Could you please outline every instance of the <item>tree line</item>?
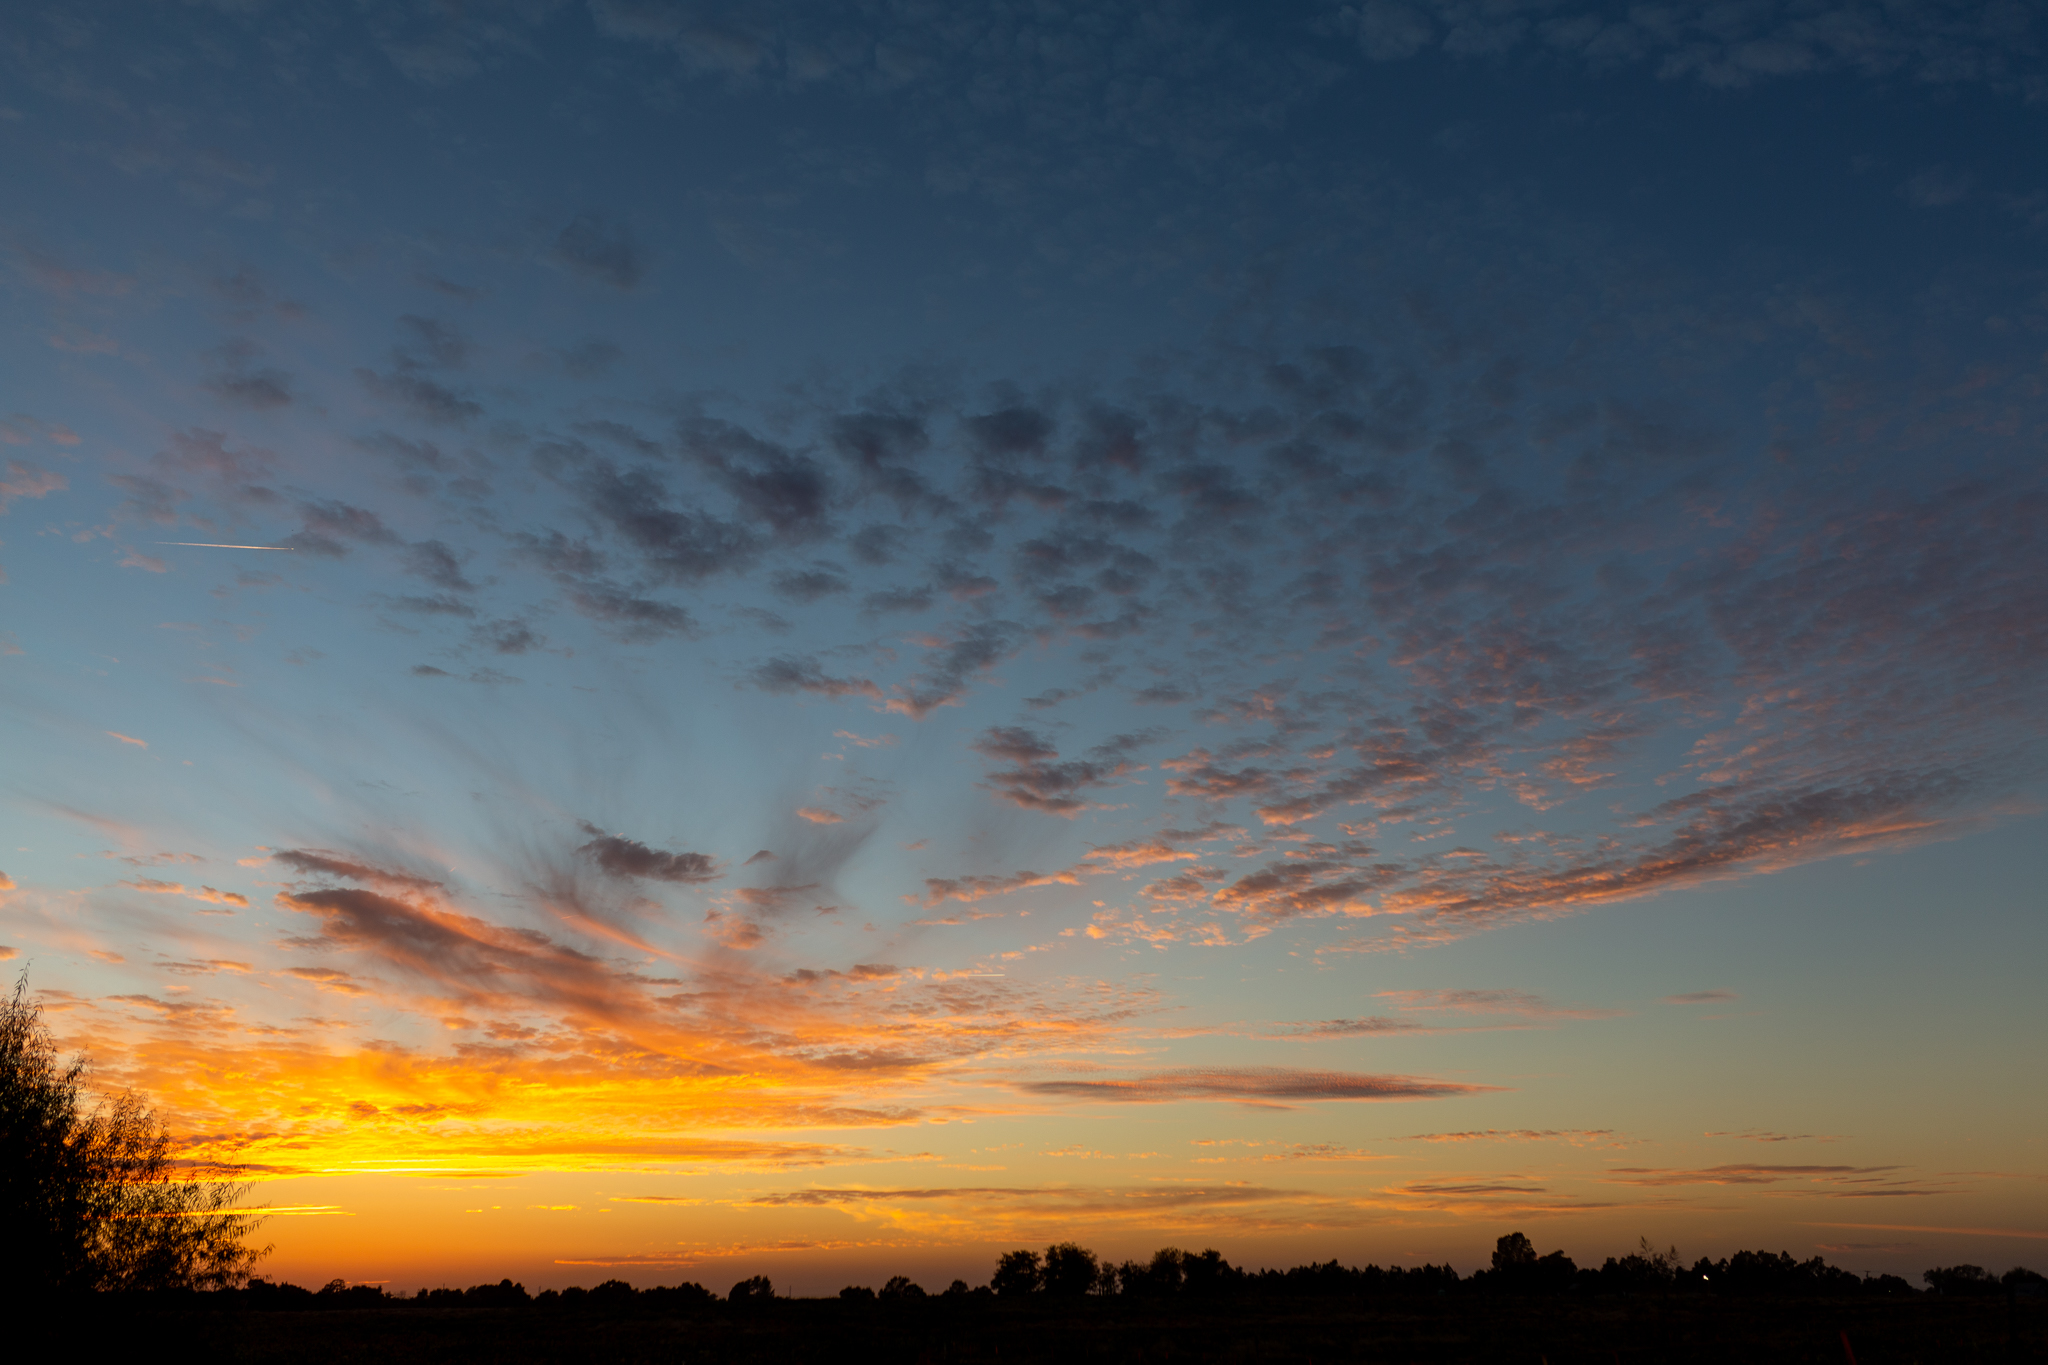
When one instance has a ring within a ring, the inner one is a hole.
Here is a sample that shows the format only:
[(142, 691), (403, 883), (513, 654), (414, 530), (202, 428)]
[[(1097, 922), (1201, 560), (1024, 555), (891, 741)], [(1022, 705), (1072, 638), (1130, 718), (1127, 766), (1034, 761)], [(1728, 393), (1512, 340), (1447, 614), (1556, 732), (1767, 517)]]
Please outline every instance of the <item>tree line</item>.
[[(1636, 1252), (1582, 1269), (1560, 1250), (1539, 1256), (1526, 1234), (1499, 1237), (1489, 1266), (1462, 1277), (1451, 1265), (1346, 1266), (1335, 1260), (1280, 1269), (1251, 1270), (1231, 1265), (1217, 1250), (1161, 1249), (1148, 1260), (1112, 1262), (1073, 1242), (1002, 1253), (985, 1285), (955, 1279), (945, 1290), (930, 1292), (906, 1276), (893, 1276), (879, 1288), (849, 1284), (836, 1298), (853, 1304), (963, 1306), (985, 1301), (1053, 1306), (1087, 1301), (1190, 1302), (1479, 1298), (1484, 1296), (1602, 1298), (1665, 1295), (1778, 1298), (2048, 1297), (2048, 1277), (2018, 1266), (2000, 1276), (1970, 1264), (1925, 1270), (1923, 1291), (1896, 1275), (1859, 1276), (1816, 1257), (1802, 1261), (1785, 1252), (1741, 1251), (1719, 1260), (1701, 1258), (1686, 1267), (1674, 1250), (1656, 1251), (1644, 1240)], [(623, 1280), (534, 1294), (509, 1279), (464, 1289), (423, 1289), (410, 1296), (335, 1279), (319, 1291), (253, 1279), (224, 1300), (263, 1310), (308, 1310), (413, 1306), (597, 1311), (762, 1311), (783, 1300), (768, 1277), (756, 1275), (738, 1282), (723, 1296), (695, 1282), (637, 1289)]]
[[(337, 1279), (317, 1291), (252, 1276), (253, 1266), (268, 1250), (247, 1245), (262, 1215), (237, 1206), (248, 1187), (179, 1165), (167, 1130), (132, 1092), (87, 1107), (81, 1095), (85, 1060), (62, 1062), (21, 977), (0, 1010), (0, 1274), (0, 1283), (12, 1297), (81, 1292), (207, 1293), (213, 1302), (265, 1309), (363, 1308), (396, 1305), (685, 1310), (722, 1303), (740, 1311), (764, 1308), (779, 1299), (766, 1275), (743, 1279), (722, 1296), (694, 1282), (639, 1290), (622, 1280), (532, 1295), (509, 1279), (466, 1289), (436, 1288), (405, 1296)], [(1633, 1253), (1582, 1269), (1560, 1250), (1541, 1255), (1524, 1233), (1501, 1236), (1488, 1267), (1463, 1277), (1450, 1265), (1346, 1267), (1337, 1261), (1255, 1271), (1232, 1265), (1216, 1250), (1161, 1249), (1149, 1259), (1114, 1263), (1073, 1242), (1003, 1253), (985, 1285), (957, 1280), (936, 1294), (899, 1274), (880, 1287), (848, 1286), (837, 1295), (842, 1301), (899, 1304), (920, 1302), (1226, 1299), (1236, 1297), (1357, 1299), (1387, 1296), (1708, 1294), (1736, 1296), (1913, 1296), (1922, 1292), (1897, 1275), (1860, 1276), (1823, 1261), (1758, 1250), (1683, 1265), (1676, 1250), (1655, 1251), (1645, 1239)], [(2048, 1279), (2021, 1266), (1999, 1276), (1973, 1264), (1925, 1270), (1926, 1293), (1942, 1297), (2043, 1296)]]

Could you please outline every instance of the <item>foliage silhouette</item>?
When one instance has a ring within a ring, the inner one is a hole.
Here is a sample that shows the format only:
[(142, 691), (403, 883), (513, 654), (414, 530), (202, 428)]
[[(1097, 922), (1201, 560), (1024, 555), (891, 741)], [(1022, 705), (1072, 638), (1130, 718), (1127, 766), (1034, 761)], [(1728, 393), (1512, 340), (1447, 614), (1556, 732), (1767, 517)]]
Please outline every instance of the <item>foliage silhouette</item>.
[(1063, 1242), (1047, 1247), (1040, 1272), (1040, 1283), (1043, 1292), (1054, 1297), (1077, 1297), (1088, 1294), (1097, 1288), (1098, 1260), (1093, 1252), (1074, 1243)]
[(727, 1301), (735, 1305), (754, 1306), (764, 1306), (773, 1301), (774, 1295), (772, 1282), (766, 1275), (756, 1275), (736, 1283), (729, 1292)]
[(921, 1287), (904, 1276), (899, 1275), (890, 1278), (876, 1296), (884, 1300), (898, 1301), (921, 1300), (927, 1297), (926, 1291)]
[(990, 1281), (990, 1287), (997, 1296), (1011, 1298), (1026, 1296), (1038, 1292), (1041, 1280), (1041, 1272), (1037, 1253), (1026, 1248), (1003, 1254)]
[(80, 1090), (87, 1070), (83, 1057), (60, 1063), (52, 1036), (28, 994), (25, 974), (0, 1009), (0, 1226), (7, 1230), (0, 1242), (0, 1283), (14, 1296), (99, 1290), (140, 1291), (231, 1288), (242, 1284), (261, 1252), (243, 1245), (262, 1217), (234, 1208), (248, 1187), (187, 1172), (173, 1159), (170, 1133), (132, 1091), (82, 1110)]

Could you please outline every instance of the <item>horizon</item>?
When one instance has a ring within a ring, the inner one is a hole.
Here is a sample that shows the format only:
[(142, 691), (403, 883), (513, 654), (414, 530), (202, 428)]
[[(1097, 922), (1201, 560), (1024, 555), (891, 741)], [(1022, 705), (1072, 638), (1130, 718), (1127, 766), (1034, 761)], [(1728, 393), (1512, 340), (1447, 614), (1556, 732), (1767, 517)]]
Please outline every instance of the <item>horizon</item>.
[(1997, 5), (1626, 7), (1568, 0), (946, 8), (764, 1), (141, 8), (97, 0), (29, 11), (1, 55), (0, 152), (17, 195), (0, 216), (0, 954), (100, 1086), (146, 1096), (193, 1166), (252, 1181), (268, 1280), (404, 1286), (772, 1281), (819, 1295), (901, 1274), (936, 1289), (1013, 1248), (1073, 1240), (1115, 1260), (1214, 1246), (1237, 1266), (1483, 1264), (1507, 1229), (1592, 1267), (1647, 1240), (1692, 1260), (1761, 1248), (1918, 1283), (1931, 1265), (2039, 1266), (2048, 1237), (2048, 994), (2048, 753), (2048, 179), (2048, 26)]

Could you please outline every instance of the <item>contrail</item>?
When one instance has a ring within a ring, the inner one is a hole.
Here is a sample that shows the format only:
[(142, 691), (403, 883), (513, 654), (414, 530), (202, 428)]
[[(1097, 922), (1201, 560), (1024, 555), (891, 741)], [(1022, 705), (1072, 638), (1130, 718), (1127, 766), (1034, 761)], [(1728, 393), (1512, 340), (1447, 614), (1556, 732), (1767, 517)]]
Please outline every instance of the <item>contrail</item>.
[(154, 542), (154, 544), (166, 546), (178, 546), (198, 548), (222, 548), (248, 550), (274, 550), (290, 552), (294, 547), (258, 545), (246, 545), (188, 542)]

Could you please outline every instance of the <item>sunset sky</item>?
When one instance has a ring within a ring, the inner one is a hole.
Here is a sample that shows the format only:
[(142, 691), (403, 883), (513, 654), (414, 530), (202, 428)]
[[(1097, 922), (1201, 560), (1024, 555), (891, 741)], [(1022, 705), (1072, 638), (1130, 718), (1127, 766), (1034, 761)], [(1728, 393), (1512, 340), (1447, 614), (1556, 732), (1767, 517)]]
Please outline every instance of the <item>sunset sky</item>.
[(570, 0), (80, 3), (15, 10), (0, 49), (0, 955), (103, 1087), (142, 1090), (188, 1147), (251, 1178), (274, 1278), (422, 1284), (774, 1281), (801, 1294), (889, 1277), (985, 1282), (1000, 1250), (1074, 1239), (1116, 1259), (1211, 1245), (1236, 1264), (1483, 1262), (1506, 1231), (1595, 1265), (1648, 1239), (1691, 1259), (1762, 1246), (1870, 1272), (2048, 1263), (2048, 160), (2048, 22), (2029, 5), (1861, 0), (1371, 0), (1273, 5)]

